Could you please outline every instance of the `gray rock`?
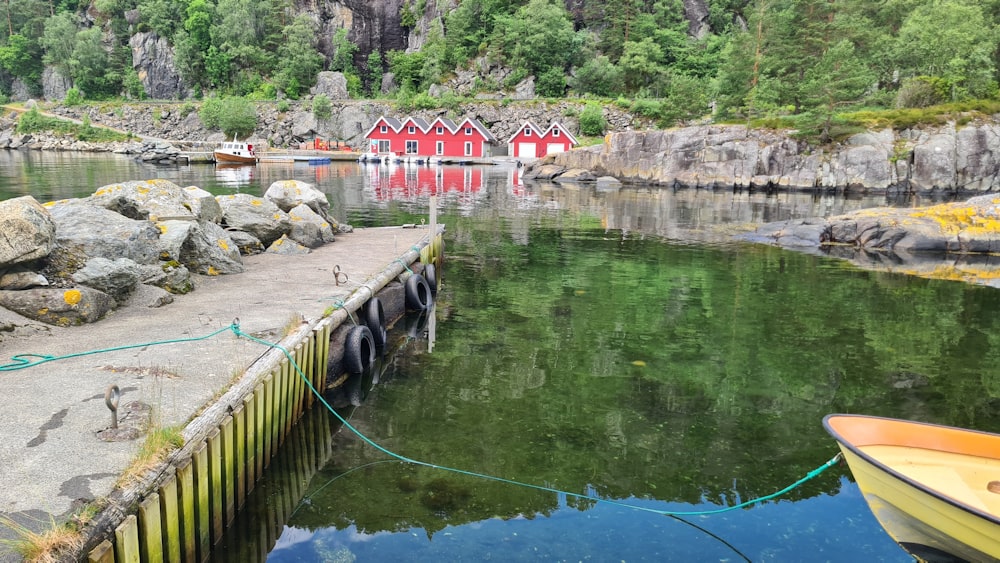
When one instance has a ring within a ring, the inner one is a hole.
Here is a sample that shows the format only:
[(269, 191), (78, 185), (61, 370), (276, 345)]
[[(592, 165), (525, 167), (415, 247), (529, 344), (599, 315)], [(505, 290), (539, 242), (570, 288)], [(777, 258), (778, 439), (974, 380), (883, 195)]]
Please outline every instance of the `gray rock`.
[(140, 265), (140, 275), (141, 285), (152, 285), (173, 294), (186, 294), (194, 289), (194, 283), (189, 270), (183, 265), (173, 260), (155, 265)]
[(228, 232), (219, 225), (209, 222), (200, 222), (192, 229), (181, 250), (180, 263), (193, 272), (206, 275), (236, 274), (245, 270), (238, 247), (231, 239)]
[(315, 86), (309, 90), (312, 95), (324, 94), (331, 100), (338, 100), (351, 99), (347, 87), (347, 83), (346, 78), (342, 72), (322, 71), (317, 74), (317, 81)]
[(0, 305), (25, 317), (56, 326), (75, 326), (94, 322), (102, 318), (114, 308), (114, 299), (98, 290), (87, 287), (76, 287), (74, 288), (39, 288), (16, 291), (0, 290)]
[(134, 307), (158, 308), (173, 302), (174, 298), (172, 294), (166, 290), (155, 286), (140, 284), (136, 290), (129, 297), (123, 306)]
[(56, 227), (56, 244), (51, 254), (60, 256), (53, 259), (66, 276), (72, 273), (93, 257), (101, 257), (110, 259), (127, 258), (139, 264), (153, 264), (159, 261), (159, 229), (150, 221), (130, 219), (107, 209), (81, 201), (59, 201), (48, 208)]
[(43, 96), (46, 100), (55, 101), (60, 101), (64, 99), (68, 90), (72, 87), (72, 80), (66, 77), (58, 70), (53, 66), (46, 66), (43, 72), (42, 79), (42, 84)]
[(263, 253), (265, 248), (259, 239), (244, 231), (234, 230), (228, 230), (227, 233), (242, 255), (247, 256)]
[[(103, 186), (94, 192), (86, 201), (105, 208), (132, 219), (158, 221), (179, 219), (192, 220), (197, 219), (189, 205), (185, 205), (188, 197), (197, 198), (198, 196), (168, 180), (152, 179), (153, 180), (130, 181)], [(217, 208), (217, 214), (221, 216), (221, 208)]]
[(130, 293), (134, 291), (139, 282), (140, 276), (140, 270), (138, 264), (126, 258), (111, 260), (101, 257), (95, 257), (88, 260), (84, 266), (72, 275), (72, 279), (78, 284), (102, 291), (110, 296), (117, 302), (125, 301)]
[(35, 287), (44, 287), (49, 286), (48, 280), (42, 275), (36, 272), (20, 266), (16, 266), (0, 272), (0, 289), (9, 290), (14, 290), (29, 289)]
[(325, 219), (329, 218), (329, 202), (326, 195), (320, 191), (312, 184), (296, 180), (286, 180), (273, 182), (266, 191), (264, 197), (271, 201), (283, 211), (288, 212), (300, 205), (306, 205), (317, 214)]
[(129, 45), (132, 51), (133, 68), (137, 71), (147, 96), (154, 99), (177, 99), (186, 97), (186, 90), (184, 82), (175, 68), (173, 48), (168, 40), (159, 36), (153, 32), (139, 32), (129, 37)]
[(0, 268), (35, 260), (48, 256), (54, 246), (56, 226), (49, 212), (31, 196), (23, 196), (6, 200), (0, 201)]
[(291, 239), (287, 236), (282, 236), (281, 238), (275, 241), (266, 249), (265, 253), (285, 255), (302, 255), (307, 254), (311, 251), (306, 247)]
[(229, 228), (248, 232), (267, 246), (291, 231), (291, 222), (286, 213), (268, 199), (252, 196), (248, 194), (235, 194), (217, 197), (223, 211), (223, 224)]
[(588, 170), (580, 169), (571, 169), (553, 179), (560, 183), (565, 182), (588, 183), (597, 181), (597, 177)]
[(308, 248), (317, 248), (328, 242), (335, 242), (334, 233), (329, 222), (319, 215), (305, 204), (300, 204), (288, 212), (292, 227), (289, 238)]

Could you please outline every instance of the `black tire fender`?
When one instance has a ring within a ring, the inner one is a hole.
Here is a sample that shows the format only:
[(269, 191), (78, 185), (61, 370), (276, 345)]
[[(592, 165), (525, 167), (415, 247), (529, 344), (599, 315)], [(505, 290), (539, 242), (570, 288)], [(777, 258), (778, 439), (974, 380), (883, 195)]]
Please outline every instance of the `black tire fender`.
[(425, 267), (422, 274), (426, 281), (432, 295), (436, 296), (438, 290), (438, 286), (436, 268), (433, 263), (428, 263)]
[(365, 369), (373, 363), (375, 358), (375, 345), (371, 330), (366, 325), (356, 325), (350, 330), (344, 344), (343, 363), (344, 368), (348, 373), (355, 374), (363, 373)]
[(433, 296), (430, 288), (425, 278), (419, 274), (413, 274), (405, 281), (405, 298), (407, 309), (417, 311), (425, 311), (429, 309), (433, 302)]
[(383, 350), (386, 344), (387, 336), (384, 309), (380, 301), (377, 297), (373, 297), (365, 304), (364, 311), (363, 322), (368, 327), (372, 334), (374, 345), (377, 350)]

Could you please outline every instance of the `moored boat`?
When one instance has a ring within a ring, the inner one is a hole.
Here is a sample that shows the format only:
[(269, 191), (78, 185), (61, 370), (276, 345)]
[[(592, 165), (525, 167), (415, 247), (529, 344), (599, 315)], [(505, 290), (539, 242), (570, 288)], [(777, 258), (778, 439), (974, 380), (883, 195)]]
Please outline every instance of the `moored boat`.
[(832, 414), (823, 419), (824, 428), (836, 439), (858, 485), (875, 516), (894, 540), (919, 560), (932, 560), (1000, 561), (1000, 435), (946, 426), (871, 416)]
[(256, 152), (252, 144), (245, 142), (239, 142), (235, 135), (232, 142), (223, 142), (219, 147), (214, 150), (214, 155), (216, 162), (221, 163), (255, 164), (258, 159)]

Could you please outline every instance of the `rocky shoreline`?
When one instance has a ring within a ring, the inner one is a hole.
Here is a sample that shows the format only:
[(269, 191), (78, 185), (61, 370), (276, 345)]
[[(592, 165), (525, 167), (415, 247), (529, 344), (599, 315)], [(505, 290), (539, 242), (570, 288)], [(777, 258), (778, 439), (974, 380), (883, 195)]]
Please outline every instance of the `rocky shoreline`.
[(610, 175), (623, 181), (674, 187), (721, 189), (834, 191), (839, 192), (933, 193), (972, 194), (1000, 190), (1000, 120), (971, 121), (962, 127), (953, 122), (941, 126), (899, 131), (888, 129), (854, 135), (842, 143), (818, 147), (796, 139), (785, 132), (750, 128), (740, 125), (711, 125), (662, 130), (612, 132), (607, 136), (604, 143), (546, 157), (525, 170), (524, 178), (562, 180), (568, 173), (578, 182), (583, 170), (590, 179)]
[(335, 240), (335, 234), (352, 230), (329, 218), (327, 196), (310, 184), (293, 180), (274, 182), (262, 198), (244, 194), (215, 196), (195, 186), (182, 188), (166, 180), (142, 180), (104, 186), (86, 198), (50, 202), (42, 205), (29, 195), (0, 202), (0, 231), (12, 236), (0, 237), (0, 306), (32, 320), (56, 326), (73, 326), (96, 322), (120, 306), (158, 307), (171, 303), (174, 295), (195, 290), (195, 275), (214, 276), (244, 272), (242, 257), (260, 253), (303, 254)]

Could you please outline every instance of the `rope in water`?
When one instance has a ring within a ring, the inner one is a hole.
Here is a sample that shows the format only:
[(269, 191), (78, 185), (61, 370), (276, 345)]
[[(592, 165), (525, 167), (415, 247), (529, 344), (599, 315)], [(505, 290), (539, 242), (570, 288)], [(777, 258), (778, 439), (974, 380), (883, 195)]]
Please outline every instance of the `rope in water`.
[[(816, 477), (839, 461), (841, 454), (835, 456), (790, 485), (774, 493), (720, 509), (700, 511), (671, 511), (655, 509), (581, 493), (575, 493), (554, 488), (436, 464), (407, 457), (387, 449), (371, 439), (352, 425), (331, 406), (303, 372), (289, 351), (281, 345), (258, 338), (241, 330), (237, 319), (230, 326), (215, 331), (205, 336), (152, 342), (101, 349), (59, 356), (24, 354), (13, 356), (11, 363), (0, 365), (0, 371), (12, 371), (36, 366), (47, 362), (121, 350), (166, 344), (189, 342), (208, 339), (228, 330), (232, 331), (235, 335), (280, 351), (295, 369), (298, 375), (321, 404), (338, 419), (341, 424), (365, 443), (388, 456), (402, 462), (493, 481), (616, 506), (667, 516), (694, 516), (718, 514), (739, 509), (779, 497)], [(39, 358), (34, 361), (27, 358)]]

